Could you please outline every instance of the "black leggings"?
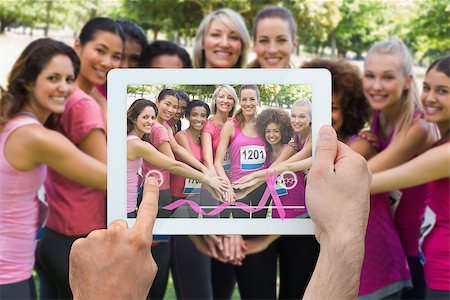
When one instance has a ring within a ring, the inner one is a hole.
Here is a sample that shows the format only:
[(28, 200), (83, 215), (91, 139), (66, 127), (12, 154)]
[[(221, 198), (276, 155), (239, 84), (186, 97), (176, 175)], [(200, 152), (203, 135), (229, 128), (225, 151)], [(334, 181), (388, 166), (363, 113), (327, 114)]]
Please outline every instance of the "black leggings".
[(426, 286), (424, 276), (424, 272), (423, 267), (418, 257), (407, 256), (407, 259), (410, 270), (413, 287), (412, 289), (407, 290), (403, 292), (401, 299), (425, 299), (426, 291)]
[(279, 299), (302, 299), (315, 267), (318, 258), (319, 250), (319, 245), (314, 236), (315, 235), (305, 235), (301, 236), (281, 236), (276, 242), (278, 249), (280, 276), (280, 282)]
[(40, 282), (40, 299), (54, 299), (55, 295), (59, 299), (70, 299), (73, 297), (70, 289), (69, 280), (69, 256), (71, 247), (74, 241), (79, 238), (85, 236), (69, 236), (63, 235), (45, 227), (43, 233), (41, 240), (38, 242), (36, 250), (36, 259), (35, 268), (38, 273)]
[[(241, 299), (276, 299), (276, 261), (277, 247), (276, 243), (272, 243), (267, 249), (259, 253), (247, 256), (243, 261), (241, 266), (234, 266), (230, 264), (220, 262), (211, 258), (212, 272), (212, 276), (214, 299), (231, 299), (236, 281), (237, 281)], [(248, 235), (245, 239), (253, 238)]]
[(177, 299), (213, 299), (211, 272), (211, 258), (198, 252), (195, 245), (188, 236), (172, 236), (171, 243), (171, 269), (176, 295)]
[(170, 242), (160, 242), (151, 248), (152, 254), (158, 267), (158, 271), (148, 295), (146, 299), (163, 299), (167, 288), (168, 279), (169, 275), (170, 253)]
[(0, 285), (0, 299), (37, 299), (36, 295), (36, 291), (33, 276), (27, 279), (16, 283), (4, 284)]
[[(252, 218), (266, 218), (271, 197), (269, 197), (266, 204), (266, 208), (259, 211), (251, 214), (234, 206), (230, 206), (233, 208), (228, 208), (224, 210), (220, 213), (220, 218), (229, 218), (231, 214), (234, 218), (250, 218), (250, 214)], [(242, 202), (252, 207), (256, 207), (259, 203), (267, 187), (266, 182), (260, 186), (244, 198), (237, 201)]]

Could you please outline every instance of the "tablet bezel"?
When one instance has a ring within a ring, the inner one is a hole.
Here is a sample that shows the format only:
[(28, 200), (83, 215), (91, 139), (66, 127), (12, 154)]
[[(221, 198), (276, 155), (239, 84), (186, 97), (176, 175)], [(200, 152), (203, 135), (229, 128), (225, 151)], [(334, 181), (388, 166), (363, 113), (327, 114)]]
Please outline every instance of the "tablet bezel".
[[(108, 92), (108, 179), (107, 202), (107, 224), (117, 219), (125, 219), (130, 227), (134, 224), (135, 218), (127, 218), (127, 164), (126, 131), (127, 89), (128, 85), (148, 84), (153, 85), (198, 85), (239, 84), (288, 84), (311, 85), (312, 95), (312, 132), (313, 154), (315, 148), (316, 140), (319, 129), (322, 125), (331, 124), (331, 73), (326, 69), (113, 69), (108, 74), (107, 88)], [(309, 219), (223, 219), (217, 218), (179, 219), (173, 218), (167, 219), (157, 218), (154, 228), (154, 234), (299, 234), (314, 234), (313, 222)]]

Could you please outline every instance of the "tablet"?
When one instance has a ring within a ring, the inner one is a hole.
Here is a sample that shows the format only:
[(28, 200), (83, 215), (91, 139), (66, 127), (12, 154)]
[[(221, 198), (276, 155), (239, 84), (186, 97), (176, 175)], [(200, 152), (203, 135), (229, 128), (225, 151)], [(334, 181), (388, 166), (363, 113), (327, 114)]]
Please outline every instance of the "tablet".
[[(129, 226), (133, 226), (136, 218), (127, 218), (127, 139), (126, 118), (128, 106), (137, 98), (146, 98), (153, 102), (161, 89), (168, 88), (180, 89), (196, 86), (207, 91), (219, 85), (225, 84), (237, 87), (249, 84), (255, 85), (264, 90), (271, 90), (273, 99), (262, 99), (263, 105), (258, 111), (265, 109), (264, 103), (275, 106), (281, 102), (276, 99), (280, 92), (289, 88), (291, 92), (287, 97), (291, 97), (291, 103), (301, 98), (310, 97), (312, 104), (312, 142), (314, 151), (319, 128), (325, 124), (331, 124), (331, 73), (325, 69), (112, 69), (108, 75), (108, 165), (107, 216), (108, 225), (116, 219), (126, 219)], [(179, 202), (159, 209), (175, 210), (181, 206), (194, 212), (194, 217), (181, 217), (157, 218), (154, 227), (154, 234), (188, 235), (193, 234), (278, 234), (289, 235), (314, 234), (313, 222), (308, 218), (286, 218), (284, 211), (292, 207), (284, 208), (281, 202), (275, 200), (274, 189), (267, 189), (258, 205), (246, 205), (238, 200), (233, 203), (218, 202), (214, 207), (204, 207), (194, 201)], [(220, 213), (227, 209), (248, 211), (249, 218), (222, 217)], [(285, 184), (292, 184), (297, 178), (291, 174), (281, 174), (286, 180)], [(252, 217), (257, 211), (261, 215), (261, 209), (267, 212), (264, 217)], [(201, 101), (211, 102), (212, 94)], [(271, 217), (276, 210), (278, 217)], [(282, 108), (291, 109), (285, 104)]]

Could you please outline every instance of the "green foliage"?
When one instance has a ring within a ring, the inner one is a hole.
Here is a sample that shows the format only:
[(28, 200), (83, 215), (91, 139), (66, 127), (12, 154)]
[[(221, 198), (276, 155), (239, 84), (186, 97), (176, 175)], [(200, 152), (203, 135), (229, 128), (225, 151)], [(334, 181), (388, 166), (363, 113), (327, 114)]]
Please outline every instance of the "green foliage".
[(158, 39), (159, 33), (164, 33), (166, 38), (176, 41), (192, 41), (198, 26), (204, 16), (217, 9), (224, 7), (232, 8), (242, 15), (251, 33), (254, 18), (259, 10), (270, 5), (283, 6), (291, 10), (298, 25), (298, 41), (309, 53), (324, 54), (324, 50), (331, 48), (334, 56), (336, 47), (339, 55), (344, 56), (353, 51), (359, 58), (376, 42), (387, 38), (392, 35), (398, 36), (404, 40), (420, 60), (431, 59), (445, 54), (450, 48), (450, 2), (445, 0), (376, 1), (368, 0), (198, 0), (69, 0), (64, 1), (52, 0), (0, 0), (0, 34), (8, 26), (19, 24), (44, 28), (70, 26), (76, 33), (88, 19), (97, 16), (107, 16), (117, 19), (131, 19), (145, 30), (151, 30), (153, 34), (151, 40)]
[(430, 61), (450, 53), (450, 2), (446, 0), (429, 0), (427, 1), (418, 1), (418, 8), (416, 17), (412, 20), (409, 32), (407, 36), (410, 40), (412, 47), (417, 50), (416, 55), (421, 59), (428, 57)]

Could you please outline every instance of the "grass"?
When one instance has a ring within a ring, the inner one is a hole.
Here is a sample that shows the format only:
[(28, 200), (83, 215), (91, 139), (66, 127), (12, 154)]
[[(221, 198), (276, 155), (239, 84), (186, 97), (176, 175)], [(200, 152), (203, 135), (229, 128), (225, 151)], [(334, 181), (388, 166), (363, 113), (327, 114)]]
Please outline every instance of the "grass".
[[(167, 288), (164, 298), (164, 300), (176, 300), (175, 287), (174, 289), (173, 280), (171, 275), (170, 273)], [(39, 278), (37, 275), (36, 271), (33, 271), (33, 277), (35, 281), (36, 290), (37, 294), (37, 299), (40, 299), (40, 293)], [(232, 300), (236, 300), (240, 299), (239, 291), (236, 287), (232, 296)]]

